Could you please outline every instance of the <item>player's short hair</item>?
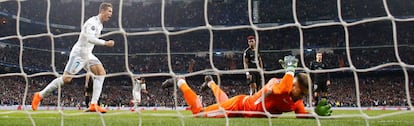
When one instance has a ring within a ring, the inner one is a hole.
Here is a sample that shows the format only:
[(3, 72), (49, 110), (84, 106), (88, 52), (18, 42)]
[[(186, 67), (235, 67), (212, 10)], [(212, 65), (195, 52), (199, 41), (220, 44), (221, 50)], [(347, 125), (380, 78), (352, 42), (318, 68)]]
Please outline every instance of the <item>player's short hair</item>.
[(308, 82), (309, 77), (308, 74), (304, 73), (300, 73), (296, 75), (297, 82), (301, 88), (306, 90), (306, 92), (308, 92), (309, 86), (309, 80)]
[(255, 39), (255, 36), (251, 35), (247, 37), (248, 40), (253, 39)]
[(99, 11), (100, 12), (103, 10), (107, 10), (108, 8), (112, 8), (112, 4), (107, 2), (104, 2), (100, 4)]

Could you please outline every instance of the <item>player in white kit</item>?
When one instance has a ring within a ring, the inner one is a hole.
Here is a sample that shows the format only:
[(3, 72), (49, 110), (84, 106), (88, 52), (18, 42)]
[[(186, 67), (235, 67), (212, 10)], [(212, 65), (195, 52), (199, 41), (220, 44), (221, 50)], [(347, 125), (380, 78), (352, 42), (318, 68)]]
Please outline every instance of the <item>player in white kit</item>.
[(145, 78), (142, 78), (138, 77), (134, 79), (133, 86), (132, 95), (133, 93), (133, 98), (132, 102), (134, 106), (133, 105), (133, 110), (135, 110), (141, 102), (141, 93), (147, 94), (149, 92), (146, 89), (146, 87)]
[(106, 110), (100, 107), (97, 103), (101, 94), (106, 72), (101, 62), (92, 52), (95, 45), (99, 45), (103, 46), (112, 47), (114, 46), (114, 40), (107, 40), (99, 39), (103, 26), (103, 22), (107, 22), (111, 18), (113, 9), (112, 4), (104, 2), (105, 3), (101, 3), (99, 10), (99, 14), (90, 18), (86, 21), (82, 27), (78, 40), (72, 48), (68, 61), (65, 67), (64, 72), (62, 76), (55, 79), (51, 82), (41, 91), (34, 94), (32, 101), (32, 109), (37, 110), (41, 100), (46, 96), (64, 84), (68, 84), (72, 81), (73, 75), (77, 74), (81, 69), (90, 70), (93, 74), (93, 90), (92, 94), (91, 103), (87, 111), (90, 112), (100, 112), (105, 114)]

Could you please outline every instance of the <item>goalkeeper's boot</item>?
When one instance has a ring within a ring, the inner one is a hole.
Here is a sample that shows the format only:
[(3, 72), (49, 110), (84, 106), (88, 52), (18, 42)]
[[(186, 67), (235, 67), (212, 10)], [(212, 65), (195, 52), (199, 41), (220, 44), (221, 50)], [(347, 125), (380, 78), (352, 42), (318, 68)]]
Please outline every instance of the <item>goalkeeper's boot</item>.
[(33, 97), (32, 100), (32, 110), (35, 110), (33, 111), (37, 110), (41, 100), (42, 100), (42, 98), (39, 93), (40, 92), (36, 92)]
[(209, 82), (213, 80), (211, 75), (206, 75), (205, 78), (205, 82), (201, 85), (200, 90), (200, 92), (203, 92), (209, 88), (208, 85)]
[(162, 83), (161, 87), (164, 88), (166, 88), (173, 87), (176, 80), (175, 78), (170, 78), (168, 79), (163, 82)]
[(107, 111), (107, 110), (103, 108), (96, 104), (90, 104), (89, 108), (86, 110), (84, 111), (87, 112), (97, 112), (97, 111), (101, 113), (106, 113)]

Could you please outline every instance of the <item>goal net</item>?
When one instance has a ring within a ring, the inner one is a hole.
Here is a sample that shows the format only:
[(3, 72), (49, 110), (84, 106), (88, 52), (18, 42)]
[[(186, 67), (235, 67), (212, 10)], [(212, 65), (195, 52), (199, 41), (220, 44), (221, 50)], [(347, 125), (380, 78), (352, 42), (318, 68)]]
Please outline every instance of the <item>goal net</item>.
[[(361, 125), (409, 125), (414, 123), (411, 119), (413, 111), (413, 68), (414, 18), (413, 1), (407, 0), (392, 1), (352, 0), (340, 1), (249, 0), (109, 0), (113, 5), (113, 14), (109, 22), (104, 23), (102, 39), (115, 41), (115, 47), (111, 48), (96, 46), (93, 52), (103, 64), (107, 72), (100, 100), (101, 105), (109, 110), (107, 114), (93, 113), (85, 113), (85, 71), (78, 73), (71, 84), (66, 84), (42, 100), (39, 111), (32, 111), (30, 104), (34, 93), (41, 90), (53, 79), (62, 75), (72, 46), (77, 41), (81, 27), (88, 18), (97, 14), (101, 0), (0, 0), (0, 123), (8, 125), (46, 125), (50, 123), (48, 118), (58, 118), (59, 122), (53, 125), (86, 125), (92, 122), (101, 125), (159, 125), (173, 122), (174, 125), (201, 125), (197, 122), (215, 125), (332, 125), (340, 124)], [(315, 120), (290, 120), (296, 116), (292, 113), (282, 114), (269, 114), (266, 110), (260, 113), (269, 118), (235, 119), (227, 117), (213, 120), (196, 118), (190, 113), (181, 92), (177, 88), (165, 89), (161, 88), (161, 83), (168, 78), (185, 77), (190, 86), (201, 98), (204, 106), (217, 103), (211, 92), (200, 92), (199, 88), (204, 80), (204, 75), (214, 75), (214, 79), (229, 97), (248, 93), (249, 88), (246, 82), (246, 77), (243, 65), (243, 52), (248, 46), (246, 37), (253, 34), (257, 40), (257, 46), (264, 64), (263, 68), (253, 69), (261, 74), (263, 85), (273, 77), (282, 77), (284, 71), (277, 61), (287, 55), (295, 55), (299, 60), (299, 71), (309, 73), (329, 73), (331, 84), (328, 88), (328, 99), (334, 111), (332, 116), (317, 116), (313, 111), (312, 93), (304, 100), (307, 109)], [(133, 78), (138, 76), (146, 79), (148, 94), (142, 96), (142, 102), (138, 108), (131, 108), (130, 103)], [(329, 69), (311, 70), (309, 64), (315, 59), (315, 52), (322, 52), (324, 61), (328, 64)], [(407, 118), (397, 118), (400, 114)]]

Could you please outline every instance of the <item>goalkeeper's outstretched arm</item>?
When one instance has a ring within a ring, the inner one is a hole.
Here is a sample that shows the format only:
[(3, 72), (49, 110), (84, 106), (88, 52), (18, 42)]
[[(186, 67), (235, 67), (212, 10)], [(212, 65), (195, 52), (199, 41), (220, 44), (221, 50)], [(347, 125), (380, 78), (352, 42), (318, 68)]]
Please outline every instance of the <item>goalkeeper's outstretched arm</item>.
[[(294, 101), (297, 101), (295, 105), (296, 106), (295, 110), (294, 110), (296, 114), (310, 114), (304, 109), (304, 105), (302, 100), (308, 93), (309, 83), (309, 78), (308, 74), (303, 73), (299, 73), (295, 78), (292, 85), (288, 86), (287, 89), (291, 86), (293, 86), (290, 91), (291, 96)], [(286, 74), (282, 81), (286, 81), (286, 77), (287, 75), (291, 75), (293, 76), (298, 63), (298, 59), (293, 56), (285, 56), (283, 60), (279, 60), (279, 62), (285, 70)], [(332, 112), (330, 105), (328, 104), (326, 99), (324, 99), (319, 102), (314, 111), (317, 115), (322, 116), (330, 116)], [(296, 116), (299, 118), (313, 118), (310, 116)], [(281, 82), (282, 84), (285, 83), (289, 83), (287, 82)], [(275, 88), (274, 91), (276, 90)]]

